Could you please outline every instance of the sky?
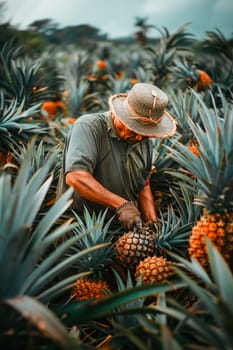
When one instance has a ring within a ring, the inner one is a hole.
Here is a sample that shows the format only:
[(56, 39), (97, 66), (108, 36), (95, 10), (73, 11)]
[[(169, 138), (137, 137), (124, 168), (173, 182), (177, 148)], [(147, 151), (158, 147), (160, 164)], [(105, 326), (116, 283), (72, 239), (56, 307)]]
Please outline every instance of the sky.
[[(0, 0), (5, 3), (5, 10), (4, 15), (1, 19), (9, 22), (20, 29), (26, 29), (29, 24), (36, 20), (48, 18), (56, 22), (62, 27), (76, 25), (87, 24), (99, 29), (101, 34), (107, 34), (109, 38), (114, 38), (133, 35), (138, 29), (135, 25), (137, 17), (146, 19), (146, 24), (155, 26), (161, 30), (164, 26), (171, 33), (185, 23), (188, 23), (187, 30), (200, 38), (204, 38), (207, 31), (213, 31), (217, 28), (227, 37), (232, 37), (233, 31), (233, 0), (16, 0)], [(152, 37), (159, 34), (159, 30), (154, 28), (149, 31), (148, 35)]]

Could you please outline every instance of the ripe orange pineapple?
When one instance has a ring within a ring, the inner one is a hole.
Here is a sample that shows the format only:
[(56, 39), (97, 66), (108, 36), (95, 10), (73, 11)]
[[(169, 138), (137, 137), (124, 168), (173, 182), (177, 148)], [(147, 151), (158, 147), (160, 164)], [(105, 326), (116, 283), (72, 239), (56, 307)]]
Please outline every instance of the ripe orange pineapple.
[(199, 78), (197, 83), (197, 87), (199, 92), (202, 91), (203, 91), (211, 86), (213, 82), (211, 77), (203, 70), (198, 69), (200, 70), (198, 70), (199, 76)]
[(199, 156), (198, 146), (197, 142), (196, 142), (192, 140), (190, 140), (190, 142), (188, 146), (189, 149), (194, 155)]
[(100, 59), (96, 61), (96, 66), (100, 69), (104, 69), (108, 66), (107, 65), (106, 61)]
[(212, 214), (208, 213), (207, 209), (205, 208), (202, 216), (195, 226), (192, 229), (192, 233), (190, 237), (190, 241), (189, 254), (198, 260), (204, 268), (208, 269), (208, 261), (206, 252), (207, 250), (205, 238), (207, 236), (217, 247), (227, 262), (231, 262), (233, 255), (233, 212), (229, 213), (216, 213)]
[(110, 289), (106, 281), (102, 280), (93, 280), (85, 278), (81, 278), (76, 281), (76, 284), (71, 293), (71, 297), (76, 300), (80, 300), (97, 299), (104, 297), (106, 294)]
[(142, 282), (145, 284), (155, 283), (159, 283), (164, 280), (170, 276), (175, 273), (174, 272), (171, 261), (169, 261), (165, 258), (161, 256), (161, 257), (154, 256), (152, 257), (148, 257), (143, 260), (137, 265), (135, 275), (136, 280), (138, 280), (141, 275), (142, 277)]

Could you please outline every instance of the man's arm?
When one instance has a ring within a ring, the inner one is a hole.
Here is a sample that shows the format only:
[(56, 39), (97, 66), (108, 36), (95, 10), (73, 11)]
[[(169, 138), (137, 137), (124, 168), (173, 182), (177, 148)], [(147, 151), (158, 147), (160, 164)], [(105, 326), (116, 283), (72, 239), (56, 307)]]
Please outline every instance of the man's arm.
[(116, 212), (118, 219), (120, 223), (124, 228), (131, 229), (136, 225), (142, 223), (140, 211), (136, 208), (134, 204), (126, 199), (113, 193), (105, 188), (89, 173), (85, 171), (74, 171), (67, 173), (66, 177), (66, 181), (67, 185), (73, 187), (74, 190), (78, 192), (80, 196), (88, 200), (108, 207)]
[(108, 190), (99, 183), (89, 172), (81, 170), (77, 171), (73, 171), (66, 174), (66, 184), (72, 187), (82, 197), (88, 200), (110, 208), (110, 209), (115, 210), (128, 200), (115, 194)]
[(139, 208), (142, 214), (142, 218), (145, 223), (151, 223), (158, 220), (157, 214), (156, 211), (155, 204), (153, 196), (149, 182), (147, 182), (147, 183), (141, 191), (138, 196), (138, 202)]

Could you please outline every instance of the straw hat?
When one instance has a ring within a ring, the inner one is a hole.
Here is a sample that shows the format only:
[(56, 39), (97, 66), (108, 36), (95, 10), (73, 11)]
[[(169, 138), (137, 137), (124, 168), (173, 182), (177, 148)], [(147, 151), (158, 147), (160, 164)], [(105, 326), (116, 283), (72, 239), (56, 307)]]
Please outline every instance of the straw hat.
[(116, 116), (131, 130), (141, 135), (149, 137), (157, 137), (161, 138), (171, 136), (176, 132), (176, 121), (166, 109), (168, 102), (168, 97), (163, 91), (156, 86), (146, 83), (136, 83), (128, 93), (120, 93), (113, 95), (109, 98), (109, 104), (111, 112)]

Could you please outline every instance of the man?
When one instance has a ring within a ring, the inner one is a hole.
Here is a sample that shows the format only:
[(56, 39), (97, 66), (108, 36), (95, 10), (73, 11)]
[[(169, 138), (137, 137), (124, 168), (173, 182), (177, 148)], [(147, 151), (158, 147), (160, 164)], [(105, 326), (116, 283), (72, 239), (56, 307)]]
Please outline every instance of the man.
[(119, 93), (111, 96), (109, 100), (110, 111), (106, 112), (80, 116), (74, 125), (68, 138), (64, 154), (64, 179), (67, 186), (71, 186), (74, 190), (73, 209), (79, 212), (83, 210), (84, 206), (89, 210), (99, 211), (108, 208), (111, 216), (115, 215), (121, 226), (130, 230), (134, 227), (156, 221), (157, 217), (154, 201), (149, 182), (150, 175), (152, 167), (153, 147), (151, 138), (160, 138), (172, 136), (176, 130), (176, 122), (166, 109), (168, 101), (167, 95), (157, 87), (146, 83), (136, 83), (128, 93)]

